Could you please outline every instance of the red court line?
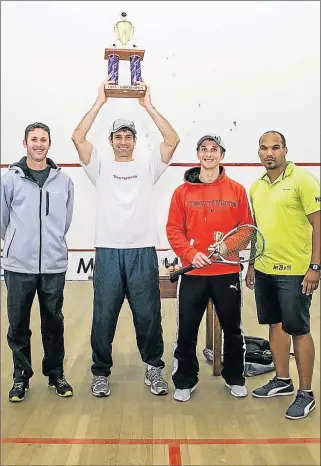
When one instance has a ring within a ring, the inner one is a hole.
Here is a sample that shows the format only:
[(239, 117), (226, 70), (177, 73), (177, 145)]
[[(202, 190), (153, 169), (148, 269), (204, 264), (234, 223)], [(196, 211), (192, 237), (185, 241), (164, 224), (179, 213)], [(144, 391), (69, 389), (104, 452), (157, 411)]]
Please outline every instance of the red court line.
[[(92, 249), (68, 249), (68, 252), (95, 252), (95, 248), (90, 248)], [(161, 252), (167, 251), (171, 251), (171, 249), (169, 248), (165, 248), (161, 249), (156, 249), (156, 251)], [(3, 250), (4, 249), (1, 249), (1, 253)]]
[[(227, 167), (259, 167), (264, 168), (261, 163), (257, 162), (238, 162), (240, 163), (234, 162), (230, 162), (232, 163), (223, 163), (220, 165)], [(168, 166), (187, 167), (200, 166), (200, 164), (198, 163), (172, 163)], [(293, 162), (298, 166), (321, 166), (321, 163), (317, 162)]]
[(181, 459), (180, 446), (177, 444), (173, 444), (175, 445), (169, 445), (169, 462), (170, 466), (181, 466)]
[(60, 444), (104, 445), (108, 444), (115, 445), (167, 445), (171, 446), (188, 445), (211, 445), (220, 444), (243, 445), (248, 445), (287, 444), (320, 444), (320, 438), (289, 437), (283, 438), (225, 438), (203, 439), (131, 439), (127, 439), (85, 438), (35, 438), (13, 437), (1, 437), (1, 443), (38, 444), (51, 444), (55, 445)]
[(68, 252), (93, 252), (96, 250), (94, 249), (68, 249)]
[[(260, 167), (263, 169), (262, 163), (251, 162), (237, 163), (232, 162), (230, 163), (222, 163), (223, 166), (228, 167)], [(188, 163), (179, 162), (175, 163), (172, 163), (168, 166), (175, 167), (189, 167), (200, 166), (200, 163)], [(314, 167), (320, 167), (321, 163), (315, 162), (294, 162), (297, 166)], [(62, 168), (78, 168), (82, 166), (78, 163), (57, 163), (58, 166)], [(10, 164), (0, 164), (0, 168), (8, 168)]]
[[(95, 249), (68, 249), (68, 252), (90, 252), (95, 251)], [(166, 251), (170, 251), (172, 249), (168, 248), (163, 248), (165, 249), (157, 249), (155, 250), (159, 252), (164, 251), (162, 252)]]

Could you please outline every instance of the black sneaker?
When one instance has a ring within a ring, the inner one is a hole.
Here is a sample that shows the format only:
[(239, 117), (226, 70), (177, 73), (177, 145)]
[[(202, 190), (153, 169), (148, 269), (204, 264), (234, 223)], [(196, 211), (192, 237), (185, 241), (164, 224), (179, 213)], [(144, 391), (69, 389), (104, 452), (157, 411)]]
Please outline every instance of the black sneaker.
[(13, 386), (9, 392), (9, 400), (12, 402), (20, 402), (24, 400), (26, 396), (26, 392), (28, 391), (29, 387), (29, 380), (25, 379), (26, 380), (14, 380)]
[(58, 396), (65, 397), (69, 397), (73, 395), (73, 390), (71, 386), (66, 380), (64, 376), (60, 377), (62, 378), (57, 377), (55, 378), (53, 377), (49, 377), (49, 381), (48, 385), (50, 388), (54, 388), (56, 389), (56, 393)]
[(309, 392), (298, 390), (296, 397), (294, 401), (290, 406), (286, 412), (286, 417), (290, 419), (301, 419), (307, 417), (310, 412), (315, 409), (315, 405), (316, 405), (314, 396), (313, 392)]
[(275, 377), (264, 385), (254, 390), (252, 393), (253, 397), (266, 398), (275, 396), (286, 395), (291, 395), (294, 393), (294, 389), (291, 379), (289, 384)]

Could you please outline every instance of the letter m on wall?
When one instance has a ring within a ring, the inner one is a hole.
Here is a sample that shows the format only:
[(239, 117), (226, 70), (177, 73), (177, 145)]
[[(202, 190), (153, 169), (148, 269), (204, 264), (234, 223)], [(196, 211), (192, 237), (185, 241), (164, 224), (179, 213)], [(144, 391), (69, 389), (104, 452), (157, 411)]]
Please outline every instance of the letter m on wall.
[(78, 268), (77, 271), (78, 275), (82, 271), (85, 273), (87, 273), (89, 269), (92, 271), (94, 266), (94, 260), (92, 257), (89, 261), (86, 266), (84, 259), (82, 257), (79, 262)]

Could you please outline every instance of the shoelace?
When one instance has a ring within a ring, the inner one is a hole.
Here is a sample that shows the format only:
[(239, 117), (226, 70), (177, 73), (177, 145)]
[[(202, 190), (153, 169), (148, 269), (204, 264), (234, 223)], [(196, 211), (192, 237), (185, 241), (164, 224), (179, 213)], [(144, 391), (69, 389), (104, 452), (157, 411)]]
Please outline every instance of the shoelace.
[(266, 384), (267, 389), (268, 388), (274, 388), (277, 383), (279, 382), (276, 377), (272, 379)]
[(306, 398), (304, 394), (302, 393), (298, 393), (293, 404), (294, 405), (300, 408), (300, 407), (304, 405), (306, 401)]
[(68, 384), (64, 377), (61, 379), (57, 379), (57, 382), (60, 388), (61, 387), (68, 386)]
[(152, 368), (148, 371), (149, 375), (149, 378), (151, 382), (163, 381), (161, 380), (163, 380), (161, 372), (161, 368)]
[(14, 385), (14, 387), (12, 388), (17, 389), (23, 389), (24, 383), (22, 382), (15, 382)]
[(95, 376), (94, 379), (94, 384), (96, 385), (103, 384), (107, 384), (107, 381), (105, 376)]

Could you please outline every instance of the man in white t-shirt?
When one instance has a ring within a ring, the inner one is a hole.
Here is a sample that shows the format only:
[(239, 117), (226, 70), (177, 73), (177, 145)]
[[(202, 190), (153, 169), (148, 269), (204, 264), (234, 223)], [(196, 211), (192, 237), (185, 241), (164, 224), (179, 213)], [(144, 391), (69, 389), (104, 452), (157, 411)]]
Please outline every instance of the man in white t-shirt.
[(94, 396), (101, 397), (111, 394), (108, 379), (111, 372), (112, 363), (112, 344), (121, 307), (126, 296), (132, 312), (138, 348), (142, 359), (146, 364), (145, 383), (154, 395), (163, 395), (168, 393), (168, 385), (162, 376), (163, 337), (162, 333), (158, 262), (155, 246), (157, 239), (156, 219), (153, 212), (152, 195), (154, 185), (166, 169), (179, 142), (178, 135), (168, 122), (152, 106), (148, 85), (145, 96), (139, 99), (139, 103), (149, 114), (160, 131), (164, 139), (157, 151), (150, 157), (134, 159), (133, 154), (136, 142), (136, 128), (132, 121), (121, 119), (114, 121), (109, 133), (109, 141), (114, 153), (114, 159), (99, 157), (96, 150), (85, 138), (99, 111), (108, 99), (104, 90), (109, 77), (99, 87), (97, 100), (75, 129), (72, 138), (80, 157), (80, 161), (88, 176), (96, 188), (97, 198), (95, 241), (96, 252), (93, 282), (94, 290), (94, 306), (91, 339), (93, 359), (92, 371), (93, 377), (91, 389)]

